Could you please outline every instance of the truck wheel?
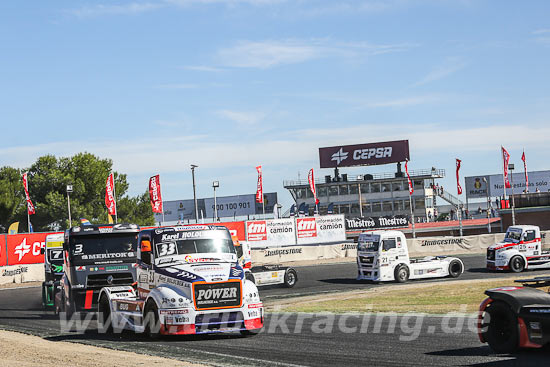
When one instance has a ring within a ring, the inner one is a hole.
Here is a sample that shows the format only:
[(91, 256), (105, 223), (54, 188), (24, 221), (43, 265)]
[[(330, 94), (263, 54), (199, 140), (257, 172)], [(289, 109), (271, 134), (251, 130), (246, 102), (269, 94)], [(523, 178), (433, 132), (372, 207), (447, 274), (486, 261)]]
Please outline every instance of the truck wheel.
[(145, 318), (144, 317), (145, 333), (152, 339), (159, 339), (161, 335), (160, 332), (160, 327), (161, 327), (159, 318), (158, 309), (156, 305), (151, 301), (147, 306), (144, 314)]
[(245, 275), (246, 280), (248, 280), (255, 284), (255, 279), (254, 275), (250, 272), (247, 271)]
[(284, 285), (288, 288), (293, 288), (296, 283), (298, 279), (297, 274), (295, 270), (291, 268), (290, 268), (286, 270), (284, 280)]
[(449, 265), (449, 270), (448, 268), (449, 275), (450, 277), (455, 278), (459, 277), (462, 273), (463, 271), (463, 267), (462, 263), (458, 260), (452, 260)]
[(523, 258), (520, 256), (514, 256), (510, 261), (509, 266), (511, 271), (515, 273), (518, 273), (522, 272), (525, 268), (525, 264)]
[(43, 282), (42, 285), (42, 304), (44, 309), (47, 309), (46, 289), (46, 287), (45, 282)]
[(100, 333), (112, 333), (113, 329), (112, 324), (112, 319), (109, 301), (108, 301), (107, 297), (103, 296), (100, 301), (98, 307), (98, 321), (97, 319), (98, 331)]
[(518, 349), (519, 345), (518, 318), (508, 305), (503, 302), (496, 301), (486, 310), (490, 317), (486, 337), (489, 345), (496, 353), (512, 353)]
[(396, 282), (401, 283), (406, 283), (409, 278), (409, 270), (407, 266), (405, 265), (399, 265), (395, 270), (394, 274), (395, 280)]

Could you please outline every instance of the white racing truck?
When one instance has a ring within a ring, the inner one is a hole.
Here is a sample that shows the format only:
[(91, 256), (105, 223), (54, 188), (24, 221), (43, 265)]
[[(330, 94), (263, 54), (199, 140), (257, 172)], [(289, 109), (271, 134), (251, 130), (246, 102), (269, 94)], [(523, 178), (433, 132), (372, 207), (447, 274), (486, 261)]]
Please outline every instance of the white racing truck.
[(503, 242), (492, 245), (487, 249), (487, 268), (493, 270), (508, 270), (514, 272), (521, 272), (527, 269), (546, 269), (550, 268), (550, 251), (542, 249), (542, 244), (540, 228), (538, 226), (526, 225), (517, 225), (509, 227), (505, 235)]
[(256, 286), (244, 278), (244, 271), (237, 261), (237, 255), (229, 232), (225, 227), (213, 226), (194, 226), (192, 227), (173, 227), (150, 229), (141, 231), (138, 238), (138, 255), (137, 284), (133, 286), (103, 288), (100, 293), (98, 307), (98, 327), (100, 331), (120, 330), (125, 329), (137, 332), (147, 332), (149, 336), (195, 334), (221, 332), (240, 332), (244, 334), (256, 334), (263, 326), (264, 311)]
[(232, 239), (238, 254), (239, 262), (245, 271), (245, 277), (259, 287), (261, 286), (274, 285), (283, 285), (288, 288), (294, 287), (298, 280), (298, 276), (296, 270), (290, 267), (273, 264), (274, 265), (268, 265), (252, 266), (251, 257), (251, 248), (247, 241), (239, 241), (237, 237), (233, 236)]
[(420, 259), (410, 259), (406, 239), (403, 233), (399, 231), (374, 231), (360, 234), (358, 241), (357, 261), (358, 267), (358, 280), (370, 280), (376, 282), (388, 281), (405, 282), (409, 279), (420, 279), (442, 277), (451, 277), (456, 278), (464, 272), (464, 264), (459, 258), (442, 256), (428, 257)]

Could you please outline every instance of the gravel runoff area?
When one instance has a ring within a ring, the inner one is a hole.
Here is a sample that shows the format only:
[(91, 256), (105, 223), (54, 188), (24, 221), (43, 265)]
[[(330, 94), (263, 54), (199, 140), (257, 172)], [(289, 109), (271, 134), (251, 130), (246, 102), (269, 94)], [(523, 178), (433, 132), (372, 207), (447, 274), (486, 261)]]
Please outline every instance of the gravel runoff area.
[(174, 366), (187, 367), (202, 366), (200, 365), (164, 358), (91, 346), (78, 343), (50, 341), (34, 336), (8, 331), (0, 330), (0, 350), (2, 354), (1, 366), (43, 367), (76, 366), (74, 367), (87, 366), (96, 367), (115, 366), (119, 367), (154, 366), (172, 367)]

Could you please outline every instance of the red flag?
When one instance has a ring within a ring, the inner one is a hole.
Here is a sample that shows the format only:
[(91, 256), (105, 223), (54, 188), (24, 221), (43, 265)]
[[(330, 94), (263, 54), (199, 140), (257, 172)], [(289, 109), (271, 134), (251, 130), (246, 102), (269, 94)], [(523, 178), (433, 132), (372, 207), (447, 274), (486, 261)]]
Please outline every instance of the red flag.
[(257, 185), (256, 200), (257, 203), (263, 203), (263, 190), (262, 171), (262, 165), (256, 167), (256, 168), (258, 175)]
[(34, 214), (35, 214), (35, 209), (30, 197), (28, 189), (28, 184), (27, 173), (24, 173), (22, 176), (25, 193), (27, 205), (28, 213), (29, 215)]
[(527, 169), (526, 164), (526, 160), (525, 153), (524, 150), (521, 158), (524, 164), (525, 181), (526, 189), (525, 189), (527, 193), (529, 190), (529, 185)]
[(163, 205), (162, 201), (161, 192), (160, 180), (159, 175), (151, 176), (149, 183), (149, 188), (150, 200), (152, 208), (153, 213), (163, 213)]
[(315, 200), (315, 204), (319, 204), (319, 201), (316, 194), (315, 182), (314, 177), (314, 173), (313, 169), (314, 168), (310, 169), (308, 176), (308, 181)]
[(111, 173), (108, 178), (106, 182), (105, 204), (106, 204), (108, 210), (108, 214), (112, 215), (116, 215), (116, 203), (114, 195), (114, 178), (113, 173)]
[(408, 160), (406, 160), (405, 163), (405, 168), (408, 180), (409, 194), (412, 195), (414, 191), (414, 189), (412, 183), (408, 170)]
[(503, 168), (503, 172), (504, 178), (505, 188), (511, 188), (511, 185), (509, 180), (508, 171), (508, 165), (510, 157), (509, 153), (502, 147), (503, 163), (504, 167)]
[(461, 160), (457, 158), (456, 161), (456, 173), (457, 185), (457, 189), (458, 195), (461, 195), (462, 193), (462, 188), (460, 184), (459, 171), (461, 167)]

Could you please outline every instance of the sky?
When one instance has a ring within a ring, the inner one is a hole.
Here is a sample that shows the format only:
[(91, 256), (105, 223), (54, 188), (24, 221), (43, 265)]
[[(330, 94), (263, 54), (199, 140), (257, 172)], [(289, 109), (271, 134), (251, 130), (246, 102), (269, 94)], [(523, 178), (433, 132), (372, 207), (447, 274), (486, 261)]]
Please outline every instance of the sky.
[[(65, 157), (84, 151), (113, 160), (114, 169), (128, 175), (131, 196), (146, 191), (149, 177), (160, 173), (163, 200), (192, 199), (191, 164), (196, 164), (197, 197), (212, 197), (212, 181), (219, 180), (218, 196), (256, 193), (256, 165), (263, 165), (264, 192), (277, 192), (285, 210), (293, 202), (282, 180), (305, 179), (311, 167), (319, 178), (333, 171), (319, 168), (318, 147), (407, 139), (411, 142), (409, 169), (444, 168), (448, 176), (440, 184), (455, 187), (455, 157), (462, 160), (461, 176), (499, 173), (501, 169), (501, 144), (511, 153), (511, 162), (521, 167), (520, 155), (525, 148), (529, 170), (549, 170), (550, 130), (550, 1), (419, 0), (340, 0), (151, 0), (109, 1), (75, 0), (23, 1), (0, 1), (0, 125), (1, 131), (0, 166), (28, 167), (45, 153)], [(341, 173), (356, 174), (396, 171), (393, 165), (344, 169)]]

